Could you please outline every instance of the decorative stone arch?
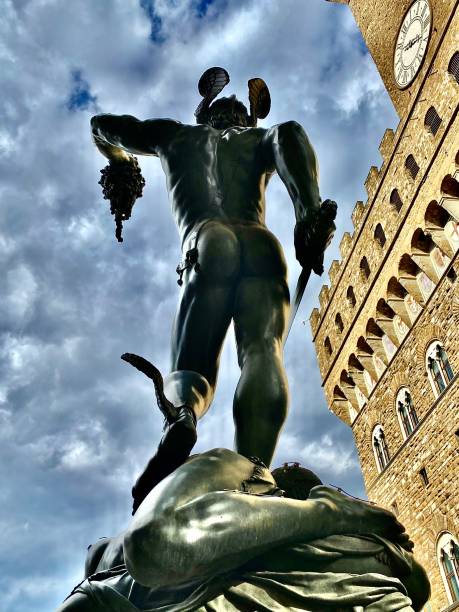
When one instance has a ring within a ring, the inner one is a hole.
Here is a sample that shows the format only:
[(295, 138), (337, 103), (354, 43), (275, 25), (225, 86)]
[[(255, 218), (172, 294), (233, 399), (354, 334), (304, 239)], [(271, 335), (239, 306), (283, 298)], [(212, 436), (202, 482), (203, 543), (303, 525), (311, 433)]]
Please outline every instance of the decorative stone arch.
[(375, 381), (369, 372), (365, 368), (361, 361), (356, 356), (354, 352), (349, 356), (348, 363), (348, 371), (354, 381), (361, 391), (366, 400), (376, 385)]
[(395, 396), (394, 407), (402, 435), (404, 440), (408, 439), (415, 431), (419, 424), (419, 420), (416, 409), (414, 405), (411, 391), (408, 385), (404, 385), (399, 388)]
[(435, 287), (434, 282), (430, 279), (409, 254), (403, 254), (399, 262), (399, 281), (418, 303), (424, 306), (428, 298), (429, 298)]
[(388, 386), (389, 392), (392, 398), (396, 397), (397, 394), (400, 388), (405, 387), (409, 387), (410, 384), (409, 365), (405, 363), (394, 374), (389, 382)]
[(443, 584), (449, 603), (452, 604), (459, 602), (459, 538), (452, 532), (444, 530), (439, 533), (436, 540), (436, 556), (439, 569)]
[(455, 291), (451, 302), (451, 306), (450, 309), (452, 320), (455, 324), (459, 324), (459, 286), (457, 286)]
[(345, 370), (343, 370), (340, 377), (340, 387), (343, 391), (345, 395), (355, 410), (359, 411), (367, 404), (367, 399), (362, 393), (350, 374)]
[(399, 282), (396, 277), (392, 277), (387, 284), (385, 299), (388, 304), (401, 318), (408, 327), (411, 327), (414, 321), (422, 310), (421, 306), (416, 306), (417, 302), (412, 298), (408, 292)]
[(419, 327), (417, 336), (418, 340), (416, 348), (417, 363), (424, 364), (425, 360), (425, 356), (429, 346), (432, 342), (437, 341), (443, 344), (445, 340), (444, 333), (441, 327), (435, 324), (429, 324), (429, 326)]
[(425, 355), (424, 366), (435, 397), (439, 397), (447, 388), (454, 377), (454, 373), (451, 367), (446, 349), (443, 342), (437, 339), (433, 339), (427, 346)]
[(371, 437), (371, 443), (373, 451), (375, 461), (378, 473), (382, 473), (385, 469), (390, 461), (390, 456), (389, 451), (385, 437), (384, 430), (381, 424), (377, 424), (372, 430)]
[(447, 256), (451, 258), (459, 248), (459, 224), (453, 220), (448, 212), (444, 207), (440, 206), (435, 199), (428, 204), (424, 217), (424, 223), (425, 231), (430, 234), (434, 242)]
[(349, 401), (345, 394), (339, 385), (335, 385), (333, 393), (332, 405), (332, 409), (348, 419), (349, 425), (353, 426), (352, 425), (359, 413), (356, 409)]
[(398, 347), (403, 339), (409, 331), (409, 328), (386, 301), (384, 298), (380, 298), (376, 306), (375, 319), (377, 324), (390, 339), (395, 346)]
[(413, 260), (419, 267), (430, 279), (433, 283), (438, 283), (449, 264), (451, 260), (434, 242), (431, 235), (425, 233), (423, 229), (417, 228), (413, 234), (411, 242), (411, 256)]
[(370, 374), (374, 381), (378, 381), (380, 377), (386, 368), (386, 364), (380, 360), (380, 364), (374, 360), (376, 356), (373, 349), (367, 342), (363, 336), (358, 339), (355, 353), (359, 361)]
[(441, 206), (446, 209), (449, 214), (457, 221), (459, 221), (459, 182), (450, 173), (443, 178), (440, 186), (442, 197), (440, 203)]

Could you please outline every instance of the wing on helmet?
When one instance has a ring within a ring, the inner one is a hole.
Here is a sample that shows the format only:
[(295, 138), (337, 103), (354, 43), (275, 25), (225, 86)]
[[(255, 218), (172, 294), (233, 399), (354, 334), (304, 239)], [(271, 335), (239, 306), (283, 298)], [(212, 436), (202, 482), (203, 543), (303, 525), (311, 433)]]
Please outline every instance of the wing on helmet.
[(255, 126), (257, 122), (257, 119), (263, 119), (268, 115), (271, 105), (271, 100), (269, 90), (265, 82), (260, 78), (252, 78), (248, 82), (250, 109), (250, 116), (252, 121), (252, 125)]
[(229, 82), (230, 78), (227, 71), (220, 67), (212, 67), (204, 72), (198, 82), (198, 90), (203, 99), (198, 106), (195, 112), (195, 115), (198, 123), (204, 123), (205, 121), (208, 109), (211, 103)]

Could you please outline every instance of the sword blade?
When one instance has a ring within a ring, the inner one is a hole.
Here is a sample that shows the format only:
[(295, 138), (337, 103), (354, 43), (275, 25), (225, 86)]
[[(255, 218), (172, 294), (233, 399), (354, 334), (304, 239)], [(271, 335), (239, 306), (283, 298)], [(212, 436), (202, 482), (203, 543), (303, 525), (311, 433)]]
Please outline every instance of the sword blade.
[(305, 289), (310, 277), (312, 269), (308, 267), (309, 268), (303, 268), (298, 279), (293, 300), (290, 311), (290, 315), (287, 327), (287, 330), (284, 341), (284, 347), (286, 343), (292, 326), (296, 315), (300, 305)]

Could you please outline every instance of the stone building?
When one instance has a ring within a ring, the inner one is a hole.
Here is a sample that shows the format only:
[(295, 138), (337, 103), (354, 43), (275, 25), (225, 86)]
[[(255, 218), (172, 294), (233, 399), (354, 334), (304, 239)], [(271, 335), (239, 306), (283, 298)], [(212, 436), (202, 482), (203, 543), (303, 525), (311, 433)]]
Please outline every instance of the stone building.
[(352, 215), (354, 234), (345, 233), (340, 243), (341, 261), (333, 261), (329, 272), (330, 284), (320, 291), (320, 308), (312, 312), (311, 325), (325, 393), (330, 409), (353, 430), (369, 499), (394, 510), (415, 541), (417, 557), (427, 570), (434, 590), (426, 610), (440, 611), (459, 609), (459, 287), (459, 14), (459, 0), (328, 0), (350, 5), (336, 10), (351, 10), (401, 120), (395, 132), (387, 129), (380, 145), (382, 167), (372, 167), (366, 180), (367, 202), (357, 202)]

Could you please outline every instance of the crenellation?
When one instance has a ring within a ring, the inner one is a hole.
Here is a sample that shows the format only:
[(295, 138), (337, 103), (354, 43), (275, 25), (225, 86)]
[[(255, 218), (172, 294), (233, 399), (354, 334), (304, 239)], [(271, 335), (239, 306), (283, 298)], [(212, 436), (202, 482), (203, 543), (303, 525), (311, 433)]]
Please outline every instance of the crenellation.
[(339, 261), (337, 260), (333, 260), (328, 272), (330, 280), (331, 288), (333, 287), (340, 274), (341, 270), (341, 266)]
[(319, 299), (321, 314), (324, 313), (329, 302), (330, 297), (329, 293), (329, 289), (328, 285), (323, 285), (320, 291), (319, 295)]
[(389, 158), (392, 153), (394, 149), (395, 143), (395, 134), (392, 129), (388, 128), (385, 132), (379, 146), (379, 149), (385, 163), (389, 162)]
[(320, 323), (320, 314), (318, 308), (314, 308), (310, 316), (310, 324), (312, 332), (313, 337), (315, 336)]
[(370, 202), (372, 201), (378, 187), (380, 178), (380, 174), (379, 169), (375, 166), (371, 166), (371, 167), (364, 184), (367, 192), (368, 197), (368, 201)]
[(352, 245), (352, 237), (350, 233), (349, 232), (345, 232), (342, 237), (339, 248), (340, 252), (343, 262), (347, 259), (347, 257), (350, 252)]
[(351, 216), (354, 227), (354, 235), (356, 236), (357, 234), (366, 211), (366, 205), (361, 201), (357, 201), (354, 208)]

